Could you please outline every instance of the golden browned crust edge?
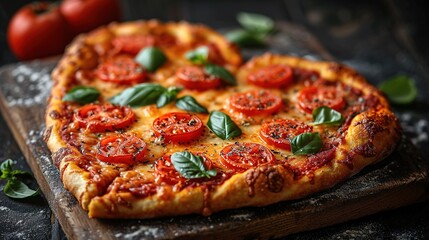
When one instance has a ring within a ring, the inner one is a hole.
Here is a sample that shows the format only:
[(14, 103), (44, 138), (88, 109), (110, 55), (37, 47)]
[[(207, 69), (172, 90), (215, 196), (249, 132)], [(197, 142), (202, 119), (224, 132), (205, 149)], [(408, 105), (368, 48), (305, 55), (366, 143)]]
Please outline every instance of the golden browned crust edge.
[[(52, 73), (52, 78), (54, 82), (47, 108), (45, 118), (46, 127), (51, 129), (51, 133), (46, 139), (47, 146), (54, 155), (63, 148), (73, 149), (63, 141), (60, 133), (62, 124), (61, 115), (64, 111), (62, 108), (62, 98), (73, 81), (75, 71), (83, 67), (87, 66), (88, 62), (84, 62), (85, 59), (95, 59), (95, 53), (91, 51), (86, 47), (82, 36), (78, 38), (67, 48), (66, 53)], [(75, 164), (67, 160), (80, 157), (80, 153), (74, 150), (70, 150), (74, 153), (68, 155), (58, 156), (55, 160), (60, 172), (61, 179), (66, 189), (72, 193), (79, 201), (82, 208), (86, 210), (90, 200), (97, 195), (98, 191), (92, 187), (90, 187), (89, 174), (84, 171)], [(82, 58), (82, 54), (87, 57)]]

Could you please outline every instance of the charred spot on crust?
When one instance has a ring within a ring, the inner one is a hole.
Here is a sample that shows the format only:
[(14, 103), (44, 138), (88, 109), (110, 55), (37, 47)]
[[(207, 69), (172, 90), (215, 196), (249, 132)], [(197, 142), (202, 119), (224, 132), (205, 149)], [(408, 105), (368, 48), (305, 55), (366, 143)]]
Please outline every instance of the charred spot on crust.
[(345, 165), (351, 170), (353, 170), (354, 167), (353, 162), (353, 157), (357, 154), (353, 151), (349, 151), (351, 152), (347, 153), (345, 159), (340, 161), (339, 162)]
[(283, 176), (279, 173), (277, 169), (272, 166), (264, 166), (254, 169), (250, 170), (246, 175), (246, 182), (249, 186), (248, 193), (249, 196), (253, 196), (255, 195), (255, 191), (254, 187), (257, 180), (261, 175), (264, 176), (265, 183), (263, 184), (270, 192), (277, 193), (281, 191), (283, 189), (284, 185), (284, 180)]
[(52, 160), (54, 164), (58, 169), (60, 165), (62, 159), (68, 155), (73, 154), (74, 152), (71, 148), (67, 147), (63, 147), (59, 149), (59, 150), (52, 154)]
[(87, 154), (85, 154), (78, 157), (69, 160), (72, 161), (77, 165), (77, 166), (86, 171), (93, 170), (94, 173), (99, 173), (101, 169), (101, 167), (100, 165), (96, 163), (96, 159), (94, 156)]
[(334, 72), (335, 73), (339, 73), (344, 68), (343, 65), (336, 63), (330, 63), (328, 67), (328, 69)]
[(357, 155), (358, 155), (369, 158), (369, 157), (373, 157), (377, 155), (377, 152), (375, 146), (372, 141), (368, 142), (369, 143), (359, 145), (350, 150), (351, 151), (346, 154), (346, 158), (344, 160), (340, 161), (339, 162), (345, 165), (352, 171), (354, 167), (353, 162), (353, 158)]
[(49, 114), (49, 115), (52, 119), (56, 120), (61, 118), (61, 114), (56, 110), (52, 110)]
[[(377, 149), (376, 136), (384, 134), (394, 141), (386, 144), (391, 144), (396, 145), (393, 143), (400, 139), (401, 129), (398, 120), (393, 114), (386, 114), (382, 112), (371, 112), (366, 114), (364, 118), (354, 123), (352, 127), (360, 127), (362, 130), (362, 136), (355, 136), (358, 137), (362, 137), (367, 138), (366, 141), (353, 147), (347, 155), (346, 159), (341, 162), (351, 169), (353, 169), (353, 159), (357, 154), (366, 158), (375, 157), (379, 154), (384, 154), (385, 150), (381, 149)], [(387, 152), (391, 152), (388, 149)]]
[(255, 183), (260, 174), (260, 168), (255, 168), (257, 169), (253, 169), (246, 174), (246, 183), (247, 183), (249, 187), (248, 190), (248, 194), (249, 196), (253, 196), (255, 195), (254, 186)]
[(284, 184), (284, 180), (282, 176), (278, 171), (276, 168), (271, 168), (273, 167), (269, 168), (266, 174), (267, 178), (268, 188), (269, 191), (276, 193), (281, 192), (281, 191), (283, 188)]
[[(374, 119), (370, 119), (366, 118), (362, 120), (355, 123), (354, 125), (355, 127), (359, 125), (361, 125), (365, 131), (368, 134), (371, 141), (374, 140), (376, 134), (382, 132), (386, 130), (387, 129), (382, 126), (384, 126), (383, 123), (387, 121), (374, 121)], [(388, 116), (384, 116), (385, 119)]]
[(377, 152), (373, 143), (372, 142), (368, 142), (368, 143), (356, 146), (356, 147), (352, 149), (352, 151), (362, 156), (367, 157), (372, 157), (376, 156)]
[[(387, 132), (390, 133), (391, 129), (394, 128), (396, 132), (395, 133), (395, 134), (400, 135), (401, 131), (399, 125), (398, 120), (394, 115), (377, 112), (371, 112), (373, 113), (369, 113), (363, 119), (353, 124), (354, 127), (361, 125), (361, 126), (369, 136), (370, 140), (374, 140), (376, 134), (383, 132)], [(393, 126), (391, 127), (386, 127), (388, 126)]]
[(53, 126), (49, 126), (49, 127), (45, 129), (43, 136), (43, 140), (46, 142), (48, 141), (50, 137), (52, 132)]

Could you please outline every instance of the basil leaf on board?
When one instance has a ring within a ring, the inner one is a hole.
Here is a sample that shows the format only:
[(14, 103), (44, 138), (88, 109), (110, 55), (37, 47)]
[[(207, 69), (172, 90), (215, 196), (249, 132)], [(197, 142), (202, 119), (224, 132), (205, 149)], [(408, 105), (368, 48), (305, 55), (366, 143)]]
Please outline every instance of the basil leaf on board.
[(15, 198), (20, 198), (18, 199), (34, 196), (38, 194), (38, 191), (33, 190), (28, 187), (27, 185), (22, 182), (18, 180), (14, 179), (15, 180), (8, 180), (8, 181), (4, 188), (4, 192), (8, 197)]
[(63, 97), (62, 101), (76, 102), (81, 104), (85, 104), (93, 102), (97, 100), (100, 95), (100, 93), (96, 88), (84, 86), (75, 86)]
[(176, 99), (177, 95), (182, 89), (183, 88), (175, 87), (169, 87), (168, 89), (161, 94), (157, 100), (156, 104), (158, 108), (160, 108), (168, 104)]
[(3, 173), (5, 171), (9, 172), (12, 171), (13, 160), (12, 159), (8, 159), (4, 161), (0, 164), (0, 169)]
[(319, 152), (322, 147), (322, 141), (319, 135), (319, 133), (315, 132), (317, 133), (303, 133), (297, 136), (290, 140), (292, 153), (296, 155), (313, 154)]
[(335, 110), (325, 106), (324, 106), (316, 108), (313, 112), (313, 124), (316, 125), (326, 124), (329, 125), (339, 125), (343, 123), (344, 121), (343, 115)]
[(194, 97), (187, 95), (177, 99), (176, 103), (176, 107), (177, 107), (180, 109), (191, 112), (200, 113), (208, 113), (208, 109), (198, 103)]
[(203, 158), (186, 151), (184, 152), (177, 152), (171, 155), (171, 161), (175, 169), (184, 177), (189, 179), (206, 177), (208, 178), (216, 176), (217, 172), (215, 169), (209, 170), (205, 169)]
[(418, 92), (414, 80), (407, 76), (403, 75), (398, 75), (384, 82), (379, 85), (379, 89), (384, 92), (392, 103), (399, 104), (408, 104), (412, 102), (416, 99)]
[(209, 50), (208, 47), (204, 46), (202, 46), (190, 51), (189, 51), (185, 54), (185, 58), (195, 64), (199, 64), (199, 65), (208, 63)]
[(16, 178), (16, 175), (20, 175), (25, 174), (31, 175), (30, 173), (25, 171), (19, 170), (13, 170), (12, 166), (13, 164), (13, 160), (9, 159), (7, 159), (0, 164), (0, 168), (1, 172), (0, 179), (7, 179), (7, 182), (4, 188), (3, 187), (3, 192), (8, 196), (12, 198), (24, 198), (36, 195), (38, 192), (31, 189), (25, 184)]
[(141, 65), (147, 70), (151, 72), (153, 72), (157, 69), (162, 65), (163, 65), (167, 58), (164, 54), (159, 48), (155, 47), (147, 47), (143, 49), (136, 55), (135, 60), (137, 62)]
[(228, 115), (222, 112), (218, 111), (213, 111), (210, 115), (207, 124), (208, 128), (215, 133), (215, 135), (224, 140), (232, 139), (233, 138), (241, 135), (242, 131)]
[(0, 166), (0, 179), (9, 179), (13, 177), (14, 177), (13, 172), (12, 166), (13, 164), (13, 160), (9, 159), (3, 161)]
[(239, 12), (237, 16), (237, 20), (242, 26), (242, 27), (251, 32), (266, 34), (274, 30), (274, 21), (270, 18), (266, 16), (259, 14), (243, 12)]
[(265, 45), (263, 39), (265, 38), (260, 34), (253, 33), (246, 30), (240, 29), (236, 30), (234, 30), (229, 32), (225, 34), (225, 36), (229, 41), (234, 43), (240, 46), (241, 47), (261, 47)]
[(216, 76), (220, 78), (226, 83), (232, 85), (236, 85), (237, 83), (235, 78), (228, 70), (221, 66), (213, 64), (206, 64), (204, 67), (204, 71), (206, 74)]
[(126, 89), (122, 92), (115, 96), (114, 96), (108, 100), (114, 104), (124, 106), (128, 105), (132, 107), (146, 106), (157, 103), (158, 99), (166, 90), (165, 88), (158, 84), (144, 83)]

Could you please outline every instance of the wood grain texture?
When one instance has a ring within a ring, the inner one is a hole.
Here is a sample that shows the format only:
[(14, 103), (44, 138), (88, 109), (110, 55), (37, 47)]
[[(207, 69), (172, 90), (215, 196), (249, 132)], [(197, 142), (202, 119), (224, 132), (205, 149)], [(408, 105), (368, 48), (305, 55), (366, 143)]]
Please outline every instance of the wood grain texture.
[[(72, 195), (63, 188), (58, 171), (52, 163), (49, 152), (42, 138), (44, 127), (44, 110), (51, 86), (50, 73), (58, 59), (40, 61), (6, 66), (0, 69), (0, 108), (7, 122), (22, 150), (39, 184), (53, 211), (58, 218), (64, 230), (70, 239), (166, 239), (177, 238), (188, 239), (193, 238), (216, 239), (227, 236), (231, 239), (256, 238), (265, 239), (283, 236), (293, 233), (319, 228), (354, 219), (381, 211), (395, 208), (426, 199), (428, 195), (428, 167), (412, 145), (404, 138), (396, 151), (388, 158), (376, 165), (372, 166), (345, 182), (329, 190), (298, 201), (281, 202), (267, 207), (257, 208), (247, 208), (223, 211), (208, 217), (196, 215), (146, 220), (105, 220), (89, 219)], [(270, 39), (271, 52), (294, 54), (311, 58), (332, 60), (328, 53), (306, 32), (298, 27), (284, 23), (279, 25), (280, 32)], [(246, 58), (267, 51), (267, 49), (243, 51)]]

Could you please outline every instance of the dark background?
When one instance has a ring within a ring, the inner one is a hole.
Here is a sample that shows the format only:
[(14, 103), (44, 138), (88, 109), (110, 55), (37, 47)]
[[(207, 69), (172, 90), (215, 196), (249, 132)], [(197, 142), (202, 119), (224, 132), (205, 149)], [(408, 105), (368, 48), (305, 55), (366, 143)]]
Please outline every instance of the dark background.
[[(407, 115), (401, 119), (406, 134), (420, 149), (425, 159), (429, 159), (428, 139), (418, 139), (419, 131), (428, 132), (429, 86), (428, 68), (429, 64), (429, 16), (423, 0), (417, 1), (351, 1), (331, 0), (327, 1), (307, 0), (274, 1), (240, 0), (231, 1), (225, 0), (212, 1), (204, 0), (173, 1), (169, 0), (149, 1), (121, 0), (125, 20), (156, 18), (163, 20), (184, 20), (203, 23), (220, 30), (238, 27), (235, 17), (238, 11), (254, 12), (267, 15), (278, 21), (287, 21), (304, 26), (308, 30), (320, 41), (324, 48), (339, 61), (356, 68), (374, 84), (398, 74), (405, 74), (415, 79), (419, 90), (419, 96), (415, 103), (405, 107), (393, 106), (395, 111), (401, 116)], [(312, 239), (316, 238), (329, 239), (365, 239), (429, 239), (429, 201), (391, 211), (377, 214), (357, 220), (319, 230), (293, 235), (291, 239)], [(64, 234), (51, 212), (47, 203), (42, 196), (24, 200), (14, 200), (7, 198), (1, 191), (0, 196), (0, 239), (65, 239)], [(6, 32), (9, 19), (19, 7), (31, 1), (0, 1), (0, 66), (18, 61), (7, 47)], [(0, 161), (11, 158), (17, 161), (17, 167), (29, 170), (24, 158), (1, 115), (0, 117)], [(0, 181), (0, 191), (6, 182)], [(416, 124), (423, 125), (416, 129)]]

